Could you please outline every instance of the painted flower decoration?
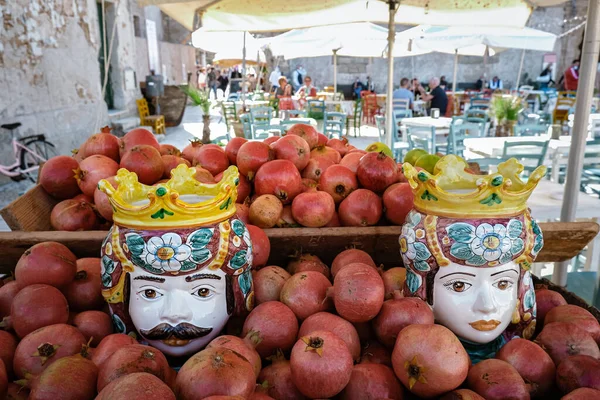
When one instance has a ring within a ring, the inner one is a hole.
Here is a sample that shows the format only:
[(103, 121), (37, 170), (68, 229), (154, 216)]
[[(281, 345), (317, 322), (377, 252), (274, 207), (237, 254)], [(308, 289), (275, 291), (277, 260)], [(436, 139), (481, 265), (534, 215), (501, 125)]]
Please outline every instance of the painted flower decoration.
[(182, 266), (182, 262), (190, 258), (192, 250), (190, 246), (182, 243), (181, 237), (174, 233), (166, 233), (159, 237), (153, 237), (148, 240), (145, 250), (141, 255), (147, 263), (168, 272), (175, 272), (181, 270)]
[(411, 212), (407, 217), (407, 221), (403, 226), (399, 241), (401, 253), (404, 261), (406, 265), (413, 264), (414, 268), (420, 271), (429, 271), (430, 267), (426, 260), (432, 255), (425, 244), (416, 240), (416, 235), (414, 227), (420, 222), (420, 214)]
[(523, 222), (512, 218), (506, 226), (499, 224), (492, 225), (488, 223), (483, 223), (476, 227), (470, 224), (462, 222), (451, 224), (446, 229), (449, 237), (456, 242), (451, 246), (450, 253), (455, 258), (465, 261), (467, 265), (480, 266), (490, 262), (501, 264), (507, 263), (523, 251), (524, 247), (524, 242), (520, 237), (523, 230)]
[(539, 226), (535, 220), (531, 218), (531, 224), (532, 230), (535, 235), (534, 243), (533, 247), (531, 251), (532, 255), (535, 257), (543, 247), (544, 242), (543, 239), (543, 235), (541, 230)]

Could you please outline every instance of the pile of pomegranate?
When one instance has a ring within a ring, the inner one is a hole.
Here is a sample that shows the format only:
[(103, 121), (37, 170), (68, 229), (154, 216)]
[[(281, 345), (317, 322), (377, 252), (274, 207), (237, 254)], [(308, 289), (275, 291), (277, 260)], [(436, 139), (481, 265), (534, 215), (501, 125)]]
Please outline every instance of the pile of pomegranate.
[(416, 298), (402, 298), (401, 291), (405, 276), (404, 268), (380, 269), (368, 254), (358, 249), (348, 249), (337, 255), (330, 267), (314, 255), (302, 254), (284, 268), (277, 266), (257, 267), (254, 275), (256, 307), (244, 318), (232, 318), (223, 332), (204, 349), (179, 363), (177, 372), (159, 350), (138, 343), (130, 336), (114, 333), (100, 290), (100, 260), (96, 258), (77, 259), (64, 245), (47, 241), (28, 249), (17, 264), (13, 281), (0, 281), (0, 316), (4, 330), (0, 330), (0, 399), (61, 400), (243, 399), (260, 400), (327, 399), (396, 399), (429, 398), (456, 399), (600, 399), (600, 324), (587, 310), (567, 303), (559, 293), (540, 287), (537, 291), (539, 330), (535, 341), (515, 339), (506, 344), (494, 358), (472, 365), (460, 341), (449, 329), (435, 323), (430, 306)]
[(413, 205), (413, 194), (401, 171), (401, 166), (382, 152), (366, 152), (348, 144), (346, 139), (329, 139), (309, 125), (298, 124), (291, 127), (286, 136), (271, 137), (261, 142), (235, 137), (223, 148), (215, 144), (203, 144), (198, 141), (192, 142), (181, 151), (172, 145), (160, 144), (151, 132), (143, 128), (136, 128), (120, 139), (110, 133), (108, 128), (88, 138), (73, 156), (58, 156), (51, 159), (44, 165), (40, 173), (40, 185), (52, 196), (60, 200), (51, 213), (51, 224), (54, 229), (67, 231), (108, 229), (112, 221), (112, 209), (105, 194), (97, 188), (98, 181), (106, 179), (116, 186), (114, 177), (120, 167), (136, 173), (140, 182), (151, 185), (166, 181), (170, 176), (171, 170), (180, 164), (197, 167), (196, 178), (203, 183), (216, 183), (221, 179), (223, 171), (231, 165), (236, 165), (240, 172), (240, 184), (238, 188), (238, 213), (245, 222), (262, 228), (285, 227), (329, 227), (346, 226), (401, 225)]

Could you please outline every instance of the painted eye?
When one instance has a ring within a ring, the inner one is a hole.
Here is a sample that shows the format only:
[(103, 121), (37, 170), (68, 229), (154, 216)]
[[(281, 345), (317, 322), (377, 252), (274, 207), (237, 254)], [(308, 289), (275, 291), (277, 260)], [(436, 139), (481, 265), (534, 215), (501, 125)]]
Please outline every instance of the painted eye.
[(461, 281), (454, 281), (444, 284), (444, 285), (447, 289), (459, 293), (467, 291), (472, 285), (469, 283)]
[(198, 297), (205, 298), (210, 297), (211, 293), (211, 290), (207, 288), (199, 288), (196, 293)]
[(162, 297), (162, 294), (153, 289), (145, 289), (138, 292), (139, 295), (140, 293), (142, 297), (149, 300), (154, 300), (159, 298)]
[(509, 289), (511, 286), (512, 288), (512, 283), (510, 281), (506, 280), (502, 280), (493, 285), (502, 291)]

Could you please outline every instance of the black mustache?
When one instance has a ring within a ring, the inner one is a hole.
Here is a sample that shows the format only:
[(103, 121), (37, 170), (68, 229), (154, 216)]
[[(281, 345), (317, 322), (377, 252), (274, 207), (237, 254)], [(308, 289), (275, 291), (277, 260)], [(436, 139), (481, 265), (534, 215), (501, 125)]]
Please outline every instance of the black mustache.
[(140, 330), (140, 333), (146, 338), (150, 340), (166, 340), (172, 337), (182, 340), (190, 340), (206, 336), (212, 332), (212, 328), (204, 328), (195, 326), (195, 325), (183, 322), (175, 326), (165, 323), (163, 323), (149, 330)]

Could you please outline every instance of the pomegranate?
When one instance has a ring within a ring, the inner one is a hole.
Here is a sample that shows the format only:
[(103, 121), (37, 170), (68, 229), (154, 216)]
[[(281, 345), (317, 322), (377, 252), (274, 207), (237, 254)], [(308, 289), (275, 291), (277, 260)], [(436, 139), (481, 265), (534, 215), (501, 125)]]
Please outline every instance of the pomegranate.
[(0, 397), (5, 398), (6, 394), (7, 395), (9, 383), (8, 382), (8, 374), (5, 367), (4, 363), (1, 359), (0, 362)]
[(163, 178), (168, 179), (171, 177), (171, 171), (179, 165), (184, 164), (189, 167), (192, 165), (185, 159), (181, 157), (174, 155), (162, 155), (161, 157), (163, 164)]
[(175, 395), (165, 383), (155, 376), (151, 374), (143, 372), (139, 372), (126, 375), (108, 384), (98, 395), (95, 400), (176, 400)]
[(96, 382), (98, 374), (98, 369), (94, 363), (78, 354), (59, 359), (47, 367), (40, 375), (27, 380), (27, 385), (31, 390), (29, 397), (30, 400), (51, 400), (58, 399), (71, 400), (90, 399), (94, 397), (96, 393)]
[(247, 335), (243, 338), (240, 338), (236, 336), (228, 335), (223, 335), (214, 339), (208, 344), (206, 348), (225, 348), (233, 351), (245, 358), (253, 368), (255, 374), (255, 378), (257, 378), (262, 367), (261, 359), (259, 354), (255, 349), (261, 340), (259, 333), (255, 331), (249, 331)]
[(202, 183), (207, 183), (211, 184), (216, 182), (212, 174), (207, 170), (199, 166), (195, 166), (195, 171), (194, 178), (198, 181)]
[(587, 332), (598, 343), (600, 343), (600, 324), (596, 318), (588, 311), (584, 308), (573, 305), (567, 305), (561, 305), (553, 308), (545, 315), (545, 323), (547, 324), (555, 322), (566, 322), (574, 324)]
[(388, 349), (386, 348), (380, 343), (375, 340), (371, 340), (366, 342), (362, 349), (360, 361), (360, 364), (369, 364), (367, 363), (381, 364), (392, 367), (391, 355)]
[(256, 173), (262, 165), (274, 159), (274, 153), (270, 146), (262, 142), (255, 142), (246, 142), (239, 148), (236, 160), (236, 164), (240, 172), (250, 180), (253, 180)]
[(340, 394), (340, 400), (388, 399), (395, 399), (399, 400), (403, 398), (401, 386), (391, 368), (380, 364), (357, 364), (353, 368), (349, 383)]
[(302, 172), (302, 178), (310, 179), (319, 182), (322, 174), (330, 167), (335, 164), (330, 160), (325, 158), (316, 158), (318, 159), (311, 158)]
[(102, 133), (95, 134), (89, 137), (84, 144), (85, 153), (84, 158), (94, 155), (102, 155), (112, 159), (118, 162), (120, 156), (119, 152), (120, 148), (119, 138), (110, 133), (110, 128), (107, 127), (102, 129)]
[(558, 388), (564, 393), (569, 393), (581, 387), (587, 387), (600, 390), (600, 360), (591, 356), (583, 355), (575, 355), (566, 358), (561, 362), (556, 370), (556, 379)]
[(323, 145), (327, 145), (327, 143), (329, 140), (329, 138), (325, 135), (321, 133), (318, 133), (318, 137), (317, 146)]
[(71, 157), (67, 156), (57, 156), (51, 158), (44, 164), (39, 173), (39, 182), (45, 191), (53, 197), (61, 200), (71, 198), (80, 193), (80, 191), (75, 174), (79, 167), (78, 161)]
[(161, 155), (161, 156), (166, 155), (171, 155), (179, 157), (181, 156), (181, 152), (178, 148), (173, 145), (169, 144), (160, 144), (159, 147), (159, 151)]
[(406, 277), (406, 269), (401, 267), (395, 267), (383, 272), (382, 277), (384, 283), (385, 291), (385, 299), (388, 300), (394, 298), (396, 293), (400, 296), (402, 295), (402, 288), (404, 284)]
[(540, 334), (536, 338), (535, 342), (539, 344), (550, 356), (557, 366), (567, 357), (580, 354), (587, 355), (600, 359), (600, 351), (598, 346), (588, 332), (574, 324), (566, 322), (557, 322), (549, 323), (546, 318), (546, 323)]
[(330, 273), (329, 269), (326, 264), (323, 263), (318, 256), (306, 253), (305, 253), (295, 258), (289, 263), (287, 267), (287, 271), (292, 275), (293, 275), (299, 272), (310, 271), (316, 271), (321, 273), (330, 279)]
[(256, 198), (249, 207), (249, 217), (250, 223), (259, 227), (260, 228), (273, 228), (279, 220), (283, 210), (283, 206), (280, 200), (276, 196), (269, 194), (265, 194)]
[(14, 298), (11, 308), (11, 314), (8, 321), (19, 338), (24, 338), (25, 336), (39, 328), (54, 324), (66, 323), (69, 317), (68, 304), (63, 294), (56, 288), (48, 285), (40, 284), (34, 284), (21, 289)]
[(180, 156), (189, 161), (192, 165), (196, 164), (195, 160), (197, 160), (198, 152), (205, 145), (198, 139), (193, 139), (195, 140), (190, 140), (190, 144), (183, 148)]
[(340, 270), (335, 277), (333, 288), (333, 299), (336, 310), (340, 316), (351, 322), (365, 322), (371, 320), (378, 314), (382, 307), (384, 300), (384, 288), (383, 281), (377, 270), (365, 264), (359, 263), (355, 263), (347, 266)]
[(554, 363), (548, 354), (539, 346), (531, 341), (519, 338), (516, 338), (505, 344), (496, 355), (496, 358), (507, 362), (513, 366), (525, 381), (532, 398), (543, 398), (549, 394), (552, 388), (556, 370)]
[(96, 228), (98, 224), (98, 219), (92, 204), (87, 202), (70, 199), (59, 202), (52, 210), (50, 220), (52, 226), (55, 230), (66, 231), (77, 231), (92, 230)]
[(363, 154), (361, 155), (367, 154), (367, 151), (359, 149), (353, 146), (349, 146), (349, 150), (347, 154), (356, 153)]
[(358, 184), (355, 173), (354, 173), (348, 168), (341, 165), (333, 165), (326, 170), (321, 176), (319, 186), (320, 190), (324, 191), (331, 195), (337, 205), (339, 203), (345, 198), (354, 190), (358, 189)]
[(140, 145), (148, 145), (153, 147), (157, 150), (160, 150), (160, 145), (152, 132), (144, 128), (135, 128), (124, 135), (124, 137), (120, 139), (120, 156), (123, 157), (129, 150), (135, 146)]
[(300, 224), (306, 227), (316, 228), (325, 226), (332, 219), (335, 212), (335, 203), (332, 197), (326, 192), (322, 192), (312, 192), (302, 193), (297, 196), (292, 203), (292, 214), (294, 219)]
[(357, 331), (358, 332), (361, 343), (365, 343), (369, 341), (374, 339), (375, 336), (372, 332), (372, 327), (370, 323), (371, 322), (362, 322), (358, 323), (353, 323), (353, 325)]
[(317, 130), (313, 126), (306, 124), (295, 124), (287, 131), (287, 135), (296, 135), (302, 137), (308, 144), (311, 149), (315, 148), (318, 144), (319, 138)]
[(324, 312), (319, 312), (310, 316), (302, 322), (298, 334), (298, 338), (305, 336), (310, 336), (314, 331), (325, 330), (332, 332), (345, 342), (351, 355), (353, 360), (357, 360), (360, 358), (361, 350), (360, 342), (358, 334), (356, 330), (352, 324), (340, 317), (330, 313)]
[(397, 225), (401, 225), (404, 223), (406, 216), (413, 208), (414, 198), (411, 187), (408, 183), (395, 183), (388, 187), (383, 194), (383, 201), (385, 216), (390, 222)]
[(78, 149), (74, 149), (71, 151), (73, 159), (75, 159), (79, 164), (85, 157), (85, 145), (84, 147), (85, 141)]
[(368, 253), (364, 251), (359, 249), (352, 248), (343, 251), (336, 256), (333, 261), (331, 267), (331, 272), (333, 277), (335, 278), (336, 274), (344, 267), (353, 263), (360, 263), (368, 265), (375, 269), (377, 268), (376, 264)]
[(471, 390), (467, 389), (458, 389), (448, 393), (440, 398), (440, 400), (486, 400), (475, 392)]
[(270, 145), (278, 141), (281, 137), (279, 136), (271, 136), (263, 140), (263, 142), (269, 145)]
[(1, 330), (0, 331), (0, 360), (4, 363), (8, 376), (12, 375), (13, 365), (13, 361), (18, 341), (11, 333)]
[(487, 400), (514, 399), (519, 399), (526, 400), (530, 399), (529, 391), (523, 379), (512, 365), (505, 361), (497, 359), (488, 359), (480, 362), (473, 366), (469, 371), (467, 379), (468, 387), (476, 392)]
[(266, 163), (260, 167), (256, 174), (254, 181), (254, 187), (257, 195), (270, 194), (275, 195), (284, 204), (289, 204), (301, 191), (301, 178), (299, 172), (291, 161), (285, 160), (274, 160)]
[(345, 342), (335, 334), (329, 331), (317, 330), (306, 336), (301, 337), (294, 346), (291, 353), (290, 362), (292, 382), (305, 396), (312, 398), (327, 398), (335, 396), (342, 391), (350, 381), (353, 365), (352, 358)]
[(344, 157), (347, 153), (349, 149), (348, 148), (348, 139), (344, 137), (342, 137), (339, 139), (335, 138), (329, 139), (326, 145), (331, 148), (335, 150), (339, 153), (341, 157)]
[(111, 317), (106, 312), (91, 310), (82, 312), (76, 315), (73, 320), (73, 325), (78, 328), (85, 337), (87, 342), (88, 340), (92, 347), (96, 347), (103, 338), (113, 333), (113, 326)]
[(207, 170), (213, 175), (218, 174), (226, 170), (229, 165), (229, 159), (223, 150), (218, 146), (203, 145), (197, 151), (190, 163), (195, 166), (198, 165)]
[(77, 354), (81, 351), (86, 342), (84, 336), (75, 327), (64, 324), (56, 324), (44, 327), (35, 331), (23, 338), (16, 348), (13, 364), (15, 375), (21, 378), (25, 377), (29, 374), (34, 375), (38, 375), (52, 363), (61, 358)]
[(358, 167), (359, 161), (363, 156), (365, 154), (358, 152), (352, 152), (345, 155), (340, 162), (340, 165), (345, 167), (349, 169), (351, 171), (356, 174)]
[(366, 189), (358, 189), (349, 194), (341, 203), (338, 210), (340, 217), (343, 226), (371, 226), (377, 224), (381, 217), (382, 213), (382, 202), (381, 198), (371, 191)]
[(396, 375), (400, 380), (411, 392), (420, 397), (434, 397), (455, 389), (460, 386), (467, 376), (469, 369), (470, 359), (457, 337), (448, 329), (443, 326), (432, 324), (421, 325), (417, 324), (408, 326), (399, 333), (392, 355), (393, 368)]
[(300, 320), (304, 320), (311, 315), (321, 311), (328, 311), (331, 307), (331, 301), (327, 295), (327, 290), (331, 285), (330, 281), (321, 273), (313, 271), (308, 271), (295, 274), (285, 282), (280, 294), (280, 301), (289, 307)]
[(272, 145), (276, 159), (287, 160), (293, 163), (296, 168), (300, 171), (304, 169), (310, 160), (310, 149), (308, 143), (302, 137), (295, 135), (287, 135)]
[[(236, 203), (236, 215), (244, 224), (248, 225), (250, 224), (249, 219), (249, 207), (245, 204), (238, 203), (237, 205)], [(255, 259), (254, 262), (256, 262)]]
[(175, 391), (179, 400), (203, 399), (212, 395), (240, 396), (247, 399), (254, 390), (256, 377), (250, 364), (244, 357), (234, 351), (224, 348), (208, 348), (195, 354), (181, 367), (176, 379)]
[[(380, 312), (373, 321), (373, 325), (375, 333), (379, 341), (388, 348), (393, 348), (397, 337), (400, 331), (411, 324), (434, 324), (434, 318), (432, 310), (425, 302), (420, 299), (415, 297), (404, 298), (388, 300), (384, 302)], [(344, 274), (345, 269), (340, 273)]]
[(536, 321), (538, 326), (541, 328), (544, 324), (545, 317), (548, 312), (555, 307), (562, 305), (566, 305), (568, 303), (561, 294), (555, 291), (550, 290), (544, 287), (535, 291), (537, 311)]
[(562, 397), (561, 400), (585, 400), (596, 399), (600, 398), (600, 390), (589, 388), (579, 388)]
[(11, 281), (0, 287), (0, 319), (9, 316), (11, 312), (11, 307), (14, 297), (16, 296), (20, 289), (16, 281)]
[(375, 192), (381, 193), (387, 188), (398, 180), (398, 171), (396, 162), (392, 158), (387, 156), (383, 152), (379, 153), (371, 152), (363, 156), (359, 162), (356, 174), (361, 185), (365, 188)]
[(277, 354), (271, 357), (272, 364), (263, 368), (259, 375), (258, 380), (260, 382), (267, 382), (267, 394), (277, 400), (303, 400), (307, 399), (298, 390), (292, 381), (291, 374), (290, 362), (286, 360), (281, 351), (277, 351)]
[(88, 196), (82, 193), (80, 193), (72, 198), (72, 200), (80, 201), (81, 202), (94, 203), (93, 197)]
[(302, 178), (301, 188), (301, 192), (303, 193), (308, 192), (315, 192), (317, 191), (318, 183), (315, 181), (311, 179), (306, 178)]
[(260, 343), (256, 346), (256, 350), (263, 359), (270, 356), (278, 349), (285, 351), (291, 349), (295, 342), (298, 329), (298, 322), (292, 310), (283, 303), (276, 301), (269, 301), (259, 305), (250, 312), (243, 325), (242, 335), (245, 336), (251, 331), (256, 331), (261, 339)]
[(79, 167), (75, 173), (75, 178), (81, 191), (87, 196), (92, 197), (99, 181), (116, 175), (120, 165), (114, 160), (102, 155), (94, 155), (84, 159), (84, 160), (79, 163)]
[(236, 165), (237, 159), (237, 154), (241, 146), (249, 140), (239, 137), (233, 137), (227, 144), (225, 148), (225, 153), (227, 154), (230, 164)]
[(163, 161), (159, 152), (156, 148), (148, 145), (139, 145), (133, 147), (121, 157), (120, 167), (136, 173), (138, 177), (138, 181), (147, 185), (151, 185), (162, 178), (164, 171), (164, 166)]
[(285, 206), (284, 206), (280, 217), (277, 223), (276, 222), (276, 227), (281, 228), (290, 228), (301, 227), (293, 217), (291, 205), (287, 205)]
[(339, 152), (330, 147), (326, 146), (318, 146), (312, 150), (311, 149), (310, 156), (311, 159), (326, 159), (331, 161), (332, 163), (337, 164), (341, 161), (341, 157)]
[(63, 292), (71, 309), (77, 311), (83, 311), (100, 309), (105, 303), (100, 290), (97, 289), (101, 286), (101, 270), (99, 258), (82, 258), (76, 261), (76, 273), (73, 281), (65, 288)]
[(329, 223), (324, 226), (326, 227), (341, 227), (341, 223), (339, 219), (339, 214), (335, 211), (333, 216)]
[(118, 333), (106, 336), (102, 339), (94, 351), (92, 355), (92, 361), (99, 367), (114, 353), (119, 349), (128, 345), (133, 344), (137, 344), (137, 341), (132, 337), (128, 335)]
[(266, 265), (269, 257), (270, 251), (270, 243), (269, 239), (264, 231), (260, 228), (253, 225), (246, 225), (249, 232), (252, 243), (253, 264), (254, 268)]
[(141, 372), (147, 372), (152, 374), (164, 381), (170, 372), (168, 363), (164, 355), (158, 350), (152, 347), (138, 344), (132, 344), (118, 349), (103, 362), (99, 367), (97, 386), (99, 392), (110, 382), (130, 373)]
[(398, 182), (403, 183), (408, 182), (408, 181), (403, 172), (403, 165), (402, 163), (398, 163), (397, 165), (398, 171)]
[(43, 242), (35, 245), (26, 250), (17, 263), (15, 270), (15, 278), (20, 288), (35, 284), (44, 284), (60, 288), (64, 287), (73, 281), (76, 271), (76, 264), (77, 260), (74, 254), (64, 245), (56, 242)]
[[(243, 175), (239, 173), (239, 183), (237, 187), (238, 196), (235, 203), (244, 203), (246, 199), (250, 194), (252, 188), (250, 183), (247, 178)], [(220, 182), (224, 173), (220, 173), (214, 176), (214, 181)]]
[(258, 305), (270, 301), (278, 301), (279, 299), (281, 290), (284, 284), (291, 276), (287, 271), (280, 267), (276, 266), (268, 266), (261, 269), (253, 274), (254, 289), (255, 303)]

